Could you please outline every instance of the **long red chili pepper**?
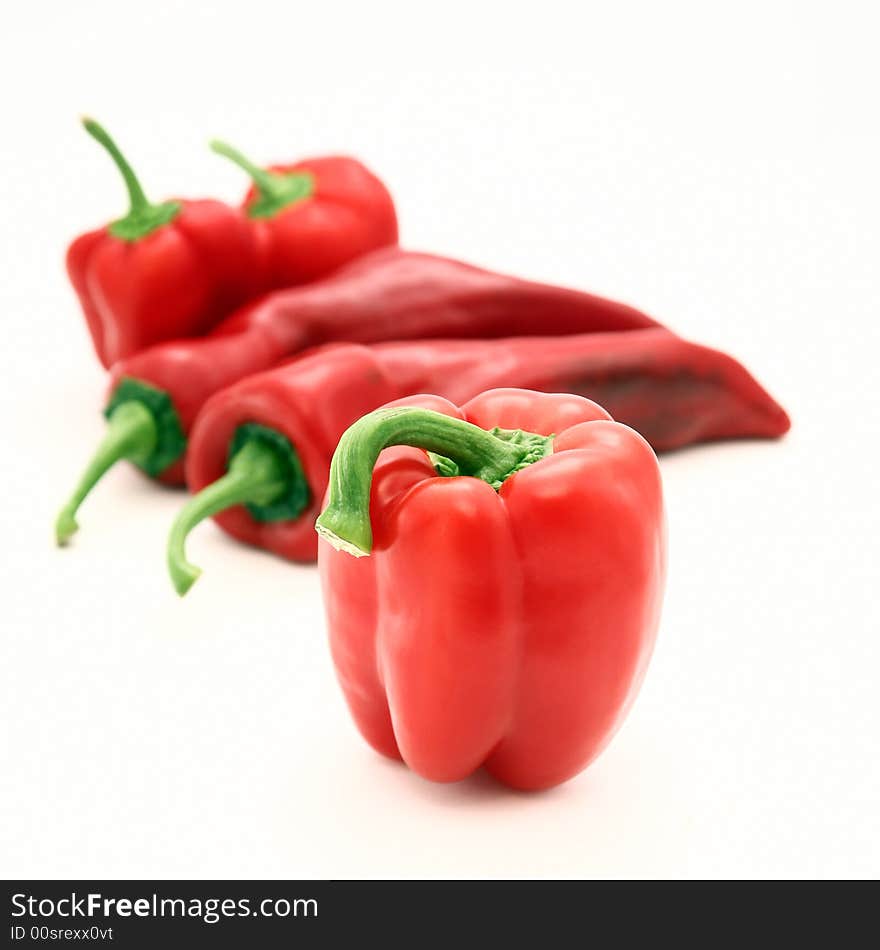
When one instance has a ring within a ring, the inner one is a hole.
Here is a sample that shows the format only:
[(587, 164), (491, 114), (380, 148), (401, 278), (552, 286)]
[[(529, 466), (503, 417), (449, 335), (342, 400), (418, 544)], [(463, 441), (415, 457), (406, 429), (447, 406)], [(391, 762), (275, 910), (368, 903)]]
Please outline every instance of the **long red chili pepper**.
[(199, 574), (186, 559), (183, 546), (190, 530), (212, 514), (223, 529), (238, 539), (293, 560), (308, 561), (316, 557), (317, 540), (311, 526), (319, 512), (334, 449), (346, 428), (362, 415), (382, 405), (416, 393), (432, 393), (458, 404), (497, 386), (579, 394), (602, 404), (616, 420), (637, 429), (659, 452), (695, 442), (734, 437), (777, 437), (789, 428), (786, 413), (739, 363), (722, 353), (683, 340), (660, 326), (627, 332), (477, 341), (445, 341), (329, 346), (276, 369), (250, 377), (216, 395), (205, 405), (192, 431), (187, 467), (188, 486), (195, 494), (178, 516), (169, 543), (169, 565), (176, 588), (184, 593)]
[(395, 247), (373, 252), (323, 281), (274, 293), (239, 310), (202, 338), (163, 343), (115, 364), (107, 408), (109, 430), (56, 523), (56, 536), (62, 544), (76, 531), (75, 512), (89, 491), (115, 462), (127, 458), (164, 483), (181, 483), (187, 434), (198, 411), (211, 395), (252, 373), (265, 370), (308, 347), (334, 341), (370, 342), (403, 339), (559, 334), (625, 330), (657, 326), (655, 321), (633, 308), (591, 295), (492, 273), (460, 262), (426, 254), (403, 251)]
[(522, 789), (548, 788), (572, 777), (588, 765), (610, 741), (636, 697), (652, 652), (665, 587), (666, 535), (660, 471), (651, 449), (633, 430), (612, 421), (597, 404), (573, 395), (495, 389), (458, 408), (447, 402), (426, 412), (418, 399), (366, 415), (344, 434), (333, 458), (327, 506), (316, 523), (322, 539), (319, 561), (333, 659), (346, 700), (362, 736), (381, 754), (400, 759), (427, 780), (459, 781), (482, 766), (503, 783)]
[(271, 289), (305, 282), (330, 273), (359, 255), (397, 241), (397, 223), (392, 199), (383, 184), (356, 159), (330, 156), (272, 170), (260, 169), (228, 146), (215, 142), (215, 147), (247, 169), (255, 184), (241, 210), (214, 200), (171, 200), (158, 205), (149, 203), (134, 172), (110, 136), (96, 121), (85, 119), (86, 130), (107, 149), (124, 178), (131, 205), (127, 215), (104, 228), (79, 236), (66, 253), (68, 274), (82, 306), (98, 357), (106, 367), (164, 340), (201, 336), (239, 305)]

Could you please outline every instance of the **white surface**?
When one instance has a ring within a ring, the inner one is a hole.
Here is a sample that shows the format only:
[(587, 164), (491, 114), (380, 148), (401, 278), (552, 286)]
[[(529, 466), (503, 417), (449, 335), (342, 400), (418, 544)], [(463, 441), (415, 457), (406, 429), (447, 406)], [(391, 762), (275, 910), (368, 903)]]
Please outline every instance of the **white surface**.
[[(4, 726), (0, 871), (5, 876), (306, 876), (877, 875), (880, 871), (880, 691), (878, 687), (878, 233), (877, 12), (873, 4), (680, 4), (551, 4), (515, 14), (516, 4), (320, 4), (20, 3), (7, 18), (0, 55), (4, 105), (2, 196), (3, 569), (0, 704)], [(212, 193), (234, 201), (243, 189), (240, 173), (204, 147), (209, 136), (224, 136), (261, 161), (340, 148), (363, 156), (393, 186), (406, 244), (627, 299), (690, 336), (738, 355), (791, 412), (795, 427), (785, 442), (700, 447), (663, 460), (671, 534), (671, 576), (657, 653), (639, 702), (611, 748), (584, 775), (547, 795), (513, 795), (483, 779), (435, 787), (371, 753), (354, 731), (337, 688), (326, 648), (316, 572), (240, 548), (208, 525), (193, 538), (192, 552), (206, 573), (186, 601), (178, 602), (163, 572), (163, 542), (180, 497), (119, 469), (83, 509), (77, 543), (62, 553), (51, 546), (52, 516), (103, 428), (98, 412), (104, 386), (60, 265), (67, 240), (123, 209), (120, 181), (75, 120), (85, 110), (104, 121), (133, 159), (151, 195)]]

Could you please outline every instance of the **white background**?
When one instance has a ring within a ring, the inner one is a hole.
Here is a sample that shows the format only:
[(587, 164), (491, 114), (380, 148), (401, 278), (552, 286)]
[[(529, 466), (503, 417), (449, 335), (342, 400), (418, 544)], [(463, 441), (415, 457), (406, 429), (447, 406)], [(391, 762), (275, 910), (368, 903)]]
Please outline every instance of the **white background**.
[[(6, 13), (0, 57), (3, 90), (0, 381), (3, 446), (0, 709), (4, 730), (0, 874), (17, 877), (697, 876), (876, 875), (880, 872), (880, 719), (878, 425), (880, 151), (876, 5), (852, 3), (602, 4), (215, 3), (30, 2)], [(112, 473), (82, 511), (80, 535), (65, 552), (52, 547), (52, 517), (101, 432), (103, 381), (61, 266), (67, 240), (124, 210), (121, 182), (76, 120), (85, 111), (103, 120), (129, 154), (151, 195), (214, 195), (236, 201), (245, 186), (239, 171), (206, 150), (207, 138), (222, 135), (262, 162), (341, 149), (361, 156), (391, 183), (406, 245), (626, 299), (701, 342), (725, 348), (742, 360), (790, 411), (795, 426), (785, 441), (700, 447), (662, 459), (671, 536), (671, 572), (658, 649), (639, 702), (614, 744), (585, 774), (546, 795), (513, 794), (480, 777), (452, 786), (434, 786), (371, 753), (354, 730), (335, 682), (326, 646), (316, 572), (238, 547), (210, 524), (193, 536), (192, 553), (206, 573), (186, 601), (178, 601), (164, 573), (162, 544), (181, 495), (157, 489), (126, 467)]]

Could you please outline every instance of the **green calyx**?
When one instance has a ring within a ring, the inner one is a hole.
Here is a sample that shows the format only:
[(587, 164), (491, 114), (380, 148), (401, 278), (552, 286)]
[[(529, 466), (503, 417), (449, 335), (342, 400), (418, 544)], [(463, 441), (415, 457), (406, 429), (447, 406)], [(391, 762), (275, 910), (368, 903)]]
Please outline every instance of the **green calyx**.
[[(496, 427), (488, 431), (489, 434), (514, 446), (522, 447), (524, 453), (521, 458), (509, 472), (500, 477), (488, 482), (495, 490), (499, 490), (504, 481), (512, 475), (552, 453), (552, 436), (547, 437), (522, 430), (507, 430)], [(428, 455), (438, 474), (444, 477), (456, 477), (468, 474), (454, 460), (430, 451)]]
[(165, 391), (132, 377), (123, 377), (112, 394), (104, 413), (109, 421), (118, 407), (128, 403), (137, 403), (149, 411), (155, 427), (156, 437), (150, 451), (127, 459), (142, 468), (150, 477), (156, 477), (183, 455), (187, 442), (177, 413), (169, 394)]
[(180, 457), (186, 443), (176, 411), (167, 393), (138, 380), (126, 378), (117, 386), (105, 411), (108, 424), (104, 438), (85, 469), (72, 495), (57, 517), (55, 525), (56, 541), (63, 546), (78, 529), (76, 514), (83, 501), (108, 470), (121, 460), (131, 461), (153, 476), (157, 475)]
[(519, 430), (485, 430), (466, 422), (430, 410), (413, 407), (398, 407), (378, 410), (363, 417), (344, 433), (338, 445), (331, 464), (328, 505), (316, 522), (316, 531), (334, 547), (357, 557), (368, 555), (372, 548), (372, 530), (370, 520), (370, 494), (373, 469), (382, 450), (394, 445), (409, 445), (427, 450), (439, 474), (446, 476), (468, 476), (480, 478), (497, 491), (508, 477), (552, 453), (553, 437)]
[(265, 449), (273, 452), (280, 462), (283, 470), (284, 491), (268, 499), (255, 497), (245, 501), (245, 506), (253, 518), (260, 522), (271, 522), (294, 520), (307, 508), (311, 501), (311, 492), (299, 456), (290, 440), (277, 430), (254, 423), (249, 423), (238, 427), (233, 437), (228, 454), (228, 469), (232, 468), (238, 455), (252, 443), (257, 443)]
[(226, 474), (194, 496), (180, 512), (172, 527), (167, 546), (167, 565), (174, 587), (182, 597), (202, 573), (200, 569), (187, 560), (185, 549), (187, 537), (200, 522), (229, 508), (244, 504), (255, 521), (268, 522), (294, 520), (310, 505), (311, 493), (299, 457), (291, 442), (278, 431), (253, 423), (249, 423), (237, 428), (231, 443)]
[(213, 151), (228, 158), (245, 171), (251, 178), (257, 191), (257, 198), (247, 207), (247, 215), (252, 218), (271, 218), (284, 209), (311, 196), (316, 188), (313, 176), (306, 172), (276, 172), (257, 166), (239, 151), (226, 143), (218, 140), (214, 140), (209, 144)]
[(127, 215), (113, 222), (108, 229), (110, 233), (123, 240), (131, 242), (139, 240), (173, 220), (180, 210), (180, 203), (173, 201), (155, 204), (149, 202), (136, 175), (115, 142), (101, 125), (92, 119), (85, 117), (82, 121), (87, 132), (106, 149), (122, 175), (130, 199), (130, 209)]

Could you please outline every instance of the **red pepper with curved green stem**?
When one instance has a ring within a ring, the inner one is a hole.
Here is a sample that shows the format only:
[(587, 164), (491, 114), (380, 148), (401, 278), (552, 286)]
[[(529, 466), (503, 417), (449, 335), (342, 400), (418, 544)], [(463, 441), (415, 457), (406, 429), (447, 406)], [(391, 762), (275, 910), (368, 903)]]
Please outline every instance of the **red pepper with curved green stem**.
[(236, 209), (216, 200), (173, 200), (153, 205), (147, 199), (135, 173), (109, 134), (93, 119), (83, 119), (84, 127), (108, 152), (123, 177), (131, 204), (127, 214), (106, 227), (80, 236), (69, 247), (66, 260), (68, 274), (82, 306), (96, 352), (105, 367), (164, 340), (201, 335), (211, 328), (219, 319), (263, 289), (256, 281), (258, 256), (248, 222)]
[(210, 144), (214, 151), (230, 159), (250, 175), (254, 184), (245, 199), (244, 210), (251, 221), (261, 283), (267, 290), (306, 283), (324, 276), (365, 253), (397, 242), (398, 226), (392, 198), (382, 182), (358, 160), (344, 156), (325, 156), (267, 168), (256, 166), (240, 152), (224, 142), (215, 141)]
[(109, 467), (124, 458), (133, 461), (150, 475), (168, 483), (182, 483), (186, 436), (198, 412), (209, 397), (252, 373), (263, 371), (311, 346), (344, 339), (358, 342), (439, 337), (494, 337), (615, 331), (658, 325), (636, 309), (591, 295), (492, 273), (460, 262), (425, 254), (402, 251), (395, 247), (373, 252), (320, 282), (273, 293), (235, 312), (202, 338), (165, 342), (114, 365), (108, 413), (129, 400), (141, 401), (152, 413), (155, 431), (145, 433), (134, 450), (118, 430), (107, 435), (113, 444), (99, 448), (100, 465), (91, 464), (73, 499), (63, 508), (55, 535), (63, 544), (75, 528), (76, 507)]
[(582, 397), (509, 390), (485, 392), (458, 409), (448, 402), (441, 412), (403, 404), (365, 415), (344, 434), (333, 458), (327, 504), (316, 525), (322, 537), (319, 560), (331, 649), (340, 683), (360, 733), (379, 753), (402, 760), (419, 775), (437, 782), (459, 781), (482, 766), (503, 783), (521, 789), (542, 789), (564, 782), (584, 769), (608, 743), (634, 701), (652, 652), (665, 584), (666, 540), (660, 471), (651, 448), (632, 429), (611, 421), (600, 407)]
[(478, 341), (451, 340), (329, 346), (265, 373), (254, 375), (212, 397), (201, 412), (192, 431), (187, 466), (188, 484), (194, 496), (182, 511), (169, 540), (169, 568), (177, 590), (184, 594), (199, 574), (184, 555), (187, 535), (201, 521), (211, 515), (233, 537), (292, 560), (310, 561), (317, 555), (317, 539), (311, 527), (320, 510), (334, 448), (345, 429), (364, 413), (413, 393), (430, 392), (459, 404), (497, 385), (584, 395), (604, 404), (614, 418), (638, 430), (658, 452), (717, 438), (780, 436), (789, 426), (786, 414), (740, 364), (725, 354), (682, 340), (662, 327), (625, 332)]

